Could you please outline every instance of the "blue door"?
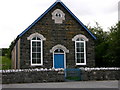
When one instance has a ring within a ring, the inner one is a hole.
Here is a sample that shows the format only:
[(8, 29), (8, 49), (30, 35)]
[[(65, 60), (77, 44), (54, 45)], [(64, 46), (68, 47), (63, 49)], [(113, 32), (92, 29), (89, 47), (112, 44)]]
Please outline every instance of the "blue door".
[(54, 54), (54, 68), (64, 68), (64, 54)]

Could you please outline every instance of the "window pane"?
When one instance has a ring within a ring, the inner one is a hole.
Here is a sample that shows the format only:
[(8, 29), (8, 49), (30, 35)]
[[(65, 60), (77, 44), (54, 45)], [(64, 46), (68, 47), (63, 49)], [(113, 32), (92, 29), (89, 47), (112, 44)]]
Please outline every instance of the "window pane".
[(80, 59), (77, 59), (77, 63), (80, 63)]
[(35, 37), (31, 40), (36, 40), (36, 37)]
[(40, 64), (41, 63), (41, 59), (37, 59), (37, 64)]
[(32, 63), (35, 64), (36, 64), (36, 59), (32, 59)]
[(32, 52), (36, 52), (36, 47), (32, 47)]
[(82, 42), (77, 42), (76, 45), (77, 48), (81, 48), (80, 47), (84, 48), (84, 43)]
[(80, 59), (80, 53), (77, 53), (77, 59)]
[(80, 38), (80, 41), (84, 41), (84, 39), (82, 38)]
[(81, 59), (81, 63), (84, 63), (84, 59)]
[(53, 52), (58, 53), (63, 53), (65, 52), (61, 49), (57, 49)]
[(84, 39), (83, 38), (80, 38), (76, 39), (76, 41), (84, 41)]
[(79, 43), (81, 44), (80, 47), (84, 48), (84, 43)]
[(84, 48), (80, 48), (80, 52), (84, 52)]
[(32, 40), (32, 46), (36, 46), (36, 42), (33, 42)]
[(41, 39), (37, 37), (37, 40), (41, 40)]
[(37, 58), (41, 58), (41, 53), (37, 53)]
[(41, 46), (41, 42), (37, 42), (37, 46), (41, 47), (39, 46)]
[(80, 43), (76, 43), (76, 47), (80, 47)]
[(79, 37), (77, 40), (76, 38), (76, 41), (80, 41)]
[(77, 52), (80, 52), (80, 48), (77, 48)]
[(37, 52), (41, 52), (41, 48), (39, 46), (37, 49)]
[(36, 59), (34, 58), (36, 58), (36, 53), (32, 53), (32, 58)]
[(83, 58), (84, 60), (84, 53), (82, 53), (80, 55), (82, 60)]
[(77, 63), (84, 63), (84, 53), (76, 53), (77, 59)]

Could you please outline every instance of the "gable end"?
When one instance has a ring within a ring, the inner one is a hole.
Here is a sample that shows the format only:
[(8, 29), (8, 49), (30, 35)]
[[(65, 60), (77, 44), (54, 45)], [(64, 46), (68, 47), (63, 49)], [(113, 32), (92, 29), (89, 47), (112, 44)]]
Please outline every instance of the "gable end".
[(64, 3), (60, 1), (60, 2), (57, 1), (47, 9), (41, 16), (37, 19), (26, 29), (20, 34), (18, 36), (19, 38), (23, 35), (29, 30), (31, 29), (29, 28), (31, 28), (40, 20), (48, 13), (51, 9), (59, 3), (71, 14), (69, 15), (73, 15), (71, 16), (75, 18), (74, 19), (87, 31), (96, 41), (96, 38), (88, 29), (75, 15), (68, 9)]

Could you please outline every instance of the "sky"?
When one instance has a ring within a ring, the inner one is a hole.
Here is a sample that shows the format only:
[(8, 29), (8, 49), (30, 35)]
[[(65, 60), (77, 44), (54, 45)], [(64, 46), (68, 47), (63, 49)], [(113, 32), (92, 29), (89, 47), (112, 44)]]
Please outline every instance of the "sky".
[[(23, 31), (33, 22), (46, 10), (57, 0), (0, 0), (0, 48), (8, 48), (12, 41)], [(98, 22), (102, 28), (106, 31), (108, 31), (111, 26), (115, 25), (118, 21), (118, 4), (119, 0), (61, 0), (79, 19), (79, 20), (83, 22), (84, 26), (85, 25), (95, 26), (95, 22)]]

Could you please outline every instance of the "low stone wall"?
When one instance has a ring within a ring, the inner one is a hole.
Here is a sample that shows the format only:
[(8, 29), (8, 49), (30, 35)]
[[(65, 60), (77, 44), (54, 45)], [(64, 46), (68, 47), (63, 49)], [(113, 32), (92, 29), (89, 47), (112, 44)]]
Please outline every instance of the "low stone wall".
[[(40, 68), (42, 69), (27, 69), (11, 70), (0, 70), (0, 73), (2, 73), (2, 82), (3, 84), (16, 83), (35, 83), (50, 82), (64, 82), (65, 80), (65, 74), (64, 69), (44, 69)], [(120, 68), (80, 68), (81, 71), (80, 74), (81, 81), (85, 81), (98, 80), (120, 80)]]
[(81, 68), (81, 80), (83, 81), (96, 80), (120, 80), (120, 68)]
[(2, 82), (3, 84), (16, 83), (35, 83), (50, 82), (61, 82), (65, 81), (64, 72), (63, 70), (59, 70), (57, 69), (58, 70), (53, 69), (55, 70), (50, 69), (52, 70), (42, 69), (44, 70), (38, 69), (29, 70), (31, 69), (26, 69), (24, 70), (6, 70), (2, 71)]

